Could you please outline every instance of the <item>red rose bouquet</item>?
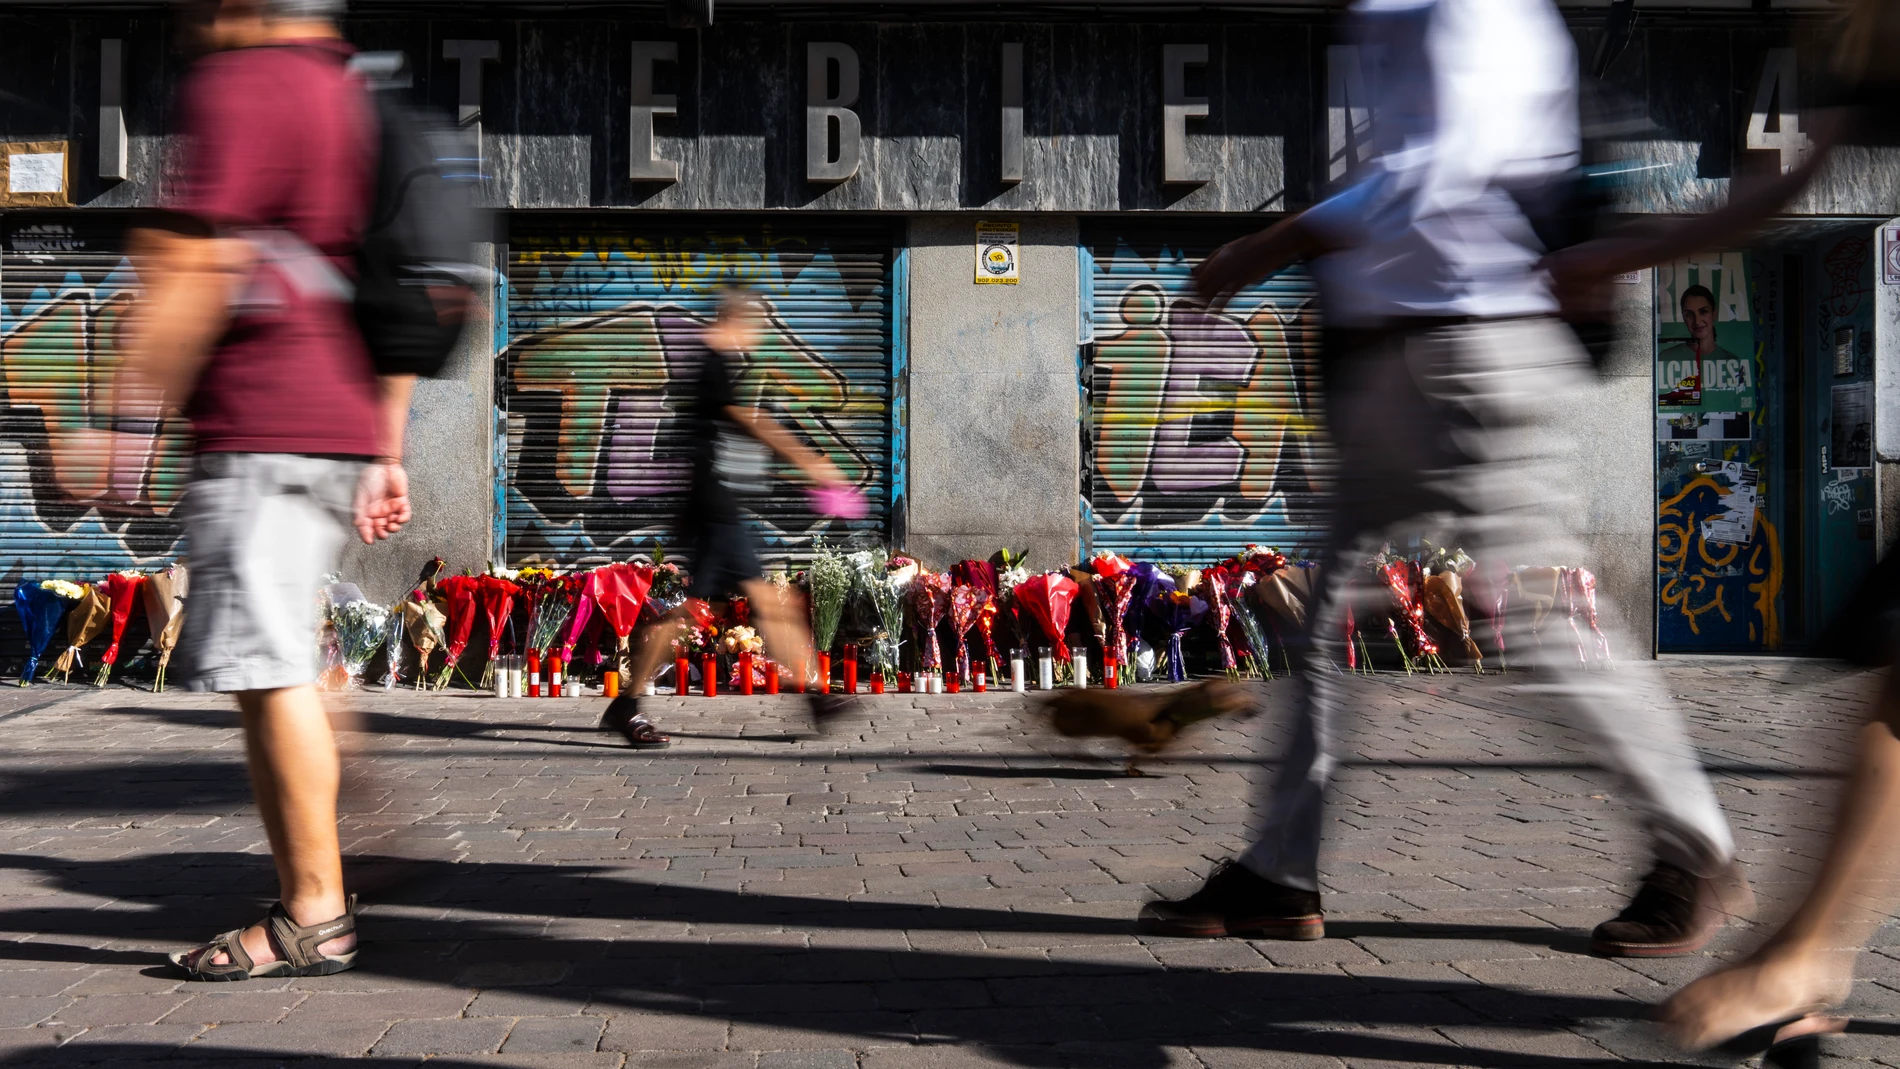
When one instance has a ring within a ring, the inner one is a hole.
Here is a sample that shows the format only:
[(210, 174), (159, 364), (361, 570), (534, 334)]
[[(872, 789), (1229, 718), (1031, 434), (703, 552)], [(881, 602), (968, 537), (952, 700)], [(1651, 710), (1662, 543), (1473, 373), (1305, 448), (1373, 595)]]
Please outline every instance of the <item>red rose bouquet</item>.
[(455, 670), (468, 645), (476, 618), (480, 614), (479, 603), (480, 579), (471, 575), (453, 575), (440, 579), (436, 584), (436, 592), (441, 601), (446, 621), (445, 663), (438, 689), (446, 684), (450, 671)]
[(477, 578), (477, 598), (489, 627), (488, 663), (484, 670), (481, 686), (485, 690), (492, 687), (494, 666), (500, 652), (504, 633), (509, 627), (515, 601), (522, 591), (521, 586), (506, 578), (495, 575), (485, 575)]
[(112, 667), (116, 664), (124, 632), (133, 609), (139, 602), (140, 589), (145, 578), (141, 572), (121, 571), (107, 576), (103, 584), (109, 604), (109, 645), (104, 653), (94, 682), (96, 686), (103, 687), (107, 684)]

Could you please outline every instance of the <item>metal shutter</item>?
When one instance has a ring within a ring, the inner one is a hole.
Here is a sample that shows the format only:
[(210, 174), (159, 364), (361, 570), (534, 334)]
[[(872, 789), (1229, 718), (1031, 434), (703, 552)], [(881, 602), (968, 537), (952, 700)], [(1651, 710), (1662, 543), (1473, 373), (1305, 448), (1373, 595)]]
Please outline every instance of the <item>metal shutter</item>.
[(805, 559), (816, 535), (831, 541), (888, 539), (892, 496), (892, 237), (886, 225), (619, 222), (570, 220), (516, 223), (509, 244), (506, 357), (502, 364), (506, 428), (504, 523), (507, 560), (621, 558), (669, 543), (689, 476), (690, 443), (683, 414), (691, 390), (689, 345), (713, 313), (722, 279), (738, 277), (770, 305), (767, 339), (740, 371), (739, 395), (794, 430), (849, 474), (873, 505), (868, 518), (847, 523), (820, 519), (808, 506), (801, 481), (773, 480), (771, 491), (744, 500), (767, 561)]
[(1084, 230), (1084, 274), (1093, 343), (1088, 349), (1087, 510), (1093, 548), (1147, 559), (1204, 563), (1225, 558), (1252, 542), (1291, 551), (1320, 548), (1332, 466), (1323, 441), (1318, 391), (1319, 325), (1312, 279), (1303, 269), (1287, 270), (1241, 293), (1221, 313), (1209, 315), (1191, 300), (1190, 271), (1226, 238), (1176, 225), (1164, 238), (1121, 224), (1102, 224)]
[(189, 439), (182, 419), (146, 428), (145, 447), (129, 470), (113, 472), (105, 495), (87, 499), (83, 486), (97, 481), (101, 457), (86, 447), (86, 432), (107, 428), (107, 392), (120, 338), (138, 281), (123, 254), (123, 220), (62, 215), (8, 215), (0, 229), (0, 383), (4, 388), (4, 407), (0, 409), (0, 575), (7, 597), (19, 578), (96, 580), (115, 569), (152, 567), (173, 558), (180, 535), (169, 515), (183, 488), (189, 461)]

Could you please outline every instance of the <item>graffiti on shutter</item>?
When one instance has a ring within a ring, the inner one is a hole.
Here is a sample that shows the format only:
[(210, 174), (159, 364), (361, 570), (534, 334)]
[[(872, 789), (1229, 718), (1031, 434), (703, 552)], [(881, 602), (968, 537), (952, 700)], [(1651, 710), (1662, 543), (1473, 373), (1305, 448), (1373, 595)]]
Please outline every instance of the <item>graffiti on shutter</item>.
[(507, 408), (507, 558), (573, 561), (643, 552), (669, 539), (690, 478), (689, 408), (699, 338), (727, 282), (743, 283), (762, 299), (766, 313), (760, 344), (735, 362), (738, 402), (772, 417), (831, 460), (874, 504), (870, 517), (849, 523), (822, 519), (811, 511), (799, 481), (777, 461), (767, 491), (743, 499), (770, 558), (798, 559), (808, 553), (813, 538), (883, 540), (888, 533), (890, 461), (890, 239), (886, 230), (860, 228), (820, 236), (741, 227), (670, 232), (644, 227), (637, 233), (570, 224), (566, 230), (533, 230), (511, 236), (505, 401)]
[(95, 579), (112, 570), (158, 565), (174, 556), (180, 534), (170, 513), (182, 492), (189, 461), (189, 439), (182, 419), (118, 423), (122, 436), (117, 451), (104, 450), (109, 385), (138, 281), (122, 251), (119, 226), (105, 220), (48, 221), (31, 215), (7, 218), (0, 250), (0, 384), (5, 390), (0, 416), (0, 577), (9, 585), (21, 578)]
[(1192, 298), (1190, 272), (1218, 242), (1179, 244), (1110, 234), (1092, 242), (1093, 352), (1089, 380), (1092, 431), (1090, 498), (1093, 548), (1157, 559), (1212, 560), (1256, 542), (1289, 551), (1317, 548), (1331, 461), (1323, 446), (1317, 382), (1319, 337), (1310, 278), (1302, 271), (1287, 271), (1244, 291), (1219, 311), (1209, 311)]

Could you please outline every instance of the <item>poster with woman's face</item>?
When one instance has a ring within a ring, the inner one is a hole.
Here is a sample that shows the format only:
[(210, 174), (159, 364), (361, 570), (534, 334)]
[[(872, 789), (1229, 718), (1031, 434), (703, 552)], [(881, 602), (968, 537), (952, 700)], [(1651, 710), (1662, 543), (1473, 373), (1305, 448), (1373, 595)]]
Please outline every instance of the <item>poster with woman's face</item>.
[(1745, 440), (1751, 436), (1752, 415), (1758, 404), (1752, 321), (1749, 306), (1746, 255), (1725, 252), (1658, 268), (1658, 330), (1656, 388), (1659, 440)]

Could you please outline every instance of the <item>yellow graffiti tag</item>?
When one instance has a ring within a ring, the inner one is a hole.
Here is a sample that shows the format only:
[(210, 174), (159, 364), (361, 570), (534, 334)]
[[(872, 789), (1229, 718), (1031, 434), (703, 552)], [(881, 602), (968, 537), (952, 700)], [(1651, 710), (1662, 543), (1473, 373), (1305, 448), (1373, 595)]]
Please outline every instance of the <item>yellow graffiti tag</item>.
[(1751, 639), (1759, 638), (1769, 650), (1780, 648), (1781, 634), (1776, 603), (1783, 581), (1783, 562), (1777, 529), (1757, 508), (1756, 525), (1760, 538), (1747, 546), (1711, 544), (1700, 536), (1701, 516), (1684, 503), (1699, 490), (1713, 491), (1716, 500), (1733, 492), (1705, 473), (1690, 480), (1678, 493), (1660, 503), (1658, 515), (1658, 562), (1662, 580), (1659, 593), (1661, 604), (1682, 614), (1692, 634), (1701, 634), (1700, 617), (1714, 610), (1726, 623), (1735, 620), (1724, 600), (1726, 571), (1747, 551), (1744, 574), (1755, 579), (1746, 589), (1755, 596), (1750, 608), (1755, 616), (1749, 622)]

